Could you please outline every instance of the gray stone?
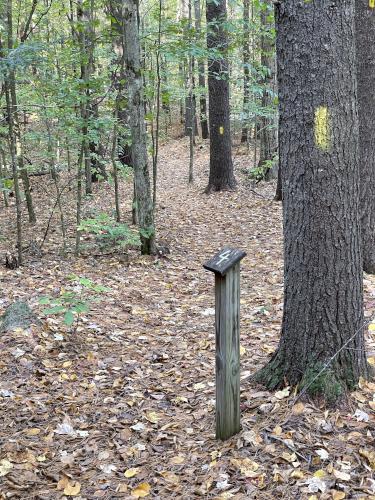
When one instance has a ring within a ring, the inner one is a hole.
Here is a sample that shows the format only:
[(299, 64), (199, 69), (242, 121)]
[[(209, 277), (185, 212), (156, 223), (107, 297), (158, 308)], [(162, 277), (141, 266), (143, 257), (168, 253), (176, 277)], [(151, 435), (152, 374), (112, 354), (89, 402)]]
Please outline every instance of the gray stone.
[(27, 328), (31, 326), (31, 324), (39, 324), (40, 322), (36, 315), (32, 311), (26, 302), (21, 301), (17, 301), (9, 306), (4, 313), (1, 318), (0, 329), (1, 332), (7, 332), (13, 330), (17, 328)]

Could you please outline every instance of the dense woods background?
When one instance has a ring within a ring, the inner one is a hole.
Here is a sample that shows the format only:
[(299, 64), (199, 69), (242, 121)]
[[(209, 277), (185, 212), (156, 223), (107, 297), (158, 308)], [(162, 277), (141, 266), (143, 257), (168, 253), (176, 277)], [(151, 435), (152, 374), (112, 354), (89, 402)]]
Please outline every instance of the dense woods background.
[[(0, 6), (0, 251), (1, 266), (0, 407), (5, 424), (0, 431), (0, 497), (5, 498), (199, 498), (373, 498), (375, 388), (372, 376), (375, 363), (375, 184), (374, 97), (371, 86), (375, 76), (375, 5), (373, 0), (311, 1), (229, 0), (4, 0)], [(214, 440), (215, 385), (213, 379), (215, 356), (214, 301), (211, 278), (202, 269), (203, 262), (226, 245), (247, 251), (241, 270), (241, 432), (223, 444)]]

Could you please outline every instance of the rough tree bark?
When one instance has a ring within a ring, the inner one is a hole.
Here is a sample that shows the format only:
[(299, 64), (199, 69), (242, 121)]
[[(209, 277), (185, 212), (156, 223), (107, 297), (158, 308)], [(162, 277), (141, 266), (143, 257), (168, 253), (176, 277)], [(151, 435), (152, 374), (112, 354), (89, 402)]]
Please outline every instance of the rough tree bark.
[(358, 126), (356, 95), (354, 26), (355, 17), (354, 0), (307, 2), (296, 0), (278, 2), (276, 9), (278, 74), (280, 113), (280, 158), (283, 186), (285, 267), (284, 272), (284, 311), (280, 344), (270, 363), (257, 374), (256, 378), (270, 388), (275, 388), (285, 383), (302, 387), (312, 395), (322, 395), (327, 401), (333, 401), (355, 386), (361, 376), (368, 376), (363, 329), (363, 303), (359, 205)]
[[(210, 167), (209, 182), (205, 193), (226, 190), (230, 190), (236, 188), (236, 181), (234, 176), (231, 149), (230, 118), (229, 93), (227, 49), (228, 43), (225, 25), (227, 19), (226, 8), (226, 0), (207, 0), (206, 7), (207, 31), (207, 45), (210, 52), (208, 63), (209, 110), (210, 146)], [(211, 54), (214, 49), (217, 55)]]
[(138, 28), (138, 0), (124, 0), (123, 6), (124, 12), (124, 25), (125, 57), (128, 92), (128, 104), (132, 141), (132, 159), (134, 171), (134, 177), (138, 224), (140, 229), (141, 249), (142, 254), (151, 254), (155, 252), (155, 234), (149, 172), (143, 102), (143, 86), (140, 56), (140, 46)]
[(375, 274), (375, 129), (374, 125), (375, 119), (375, 95), (373, 89), (375, 78), (375, 9), (373, 4), (367, 0), (356, 0), (356, 35), (357, 57), (357, 67), (359, 126), (360, 135), (359, 150), (361, 185), (361, 216), (363, 267), (367, 273)]

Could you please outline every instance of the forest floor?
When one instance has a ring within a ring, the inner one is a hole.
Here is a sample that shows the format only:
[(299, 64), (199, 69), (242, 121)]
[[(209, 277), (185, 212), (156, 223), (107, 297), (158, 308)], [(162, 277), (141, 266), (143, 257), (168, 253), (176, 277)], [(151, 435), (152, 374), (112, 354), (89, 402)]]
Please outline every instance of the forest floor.
[[(375, 498), (375, 384), (363, 382), (343, 409), (330, 410), (308, 401), (299, 401), (289, 389), (271, 393), (253, 385), (248, 376), (266, 363), (277, 345), (282, 313), (282, 247), (281, 204), (273, 201), (274, 184), (260, 184), (253, 188), (242, 173), (250, 159), (241, 153), (235, 157), (238, 191), (207, 196), (203, 192), (208, 176), (208, 144), (197, 147), (194, 186), (187, 185), (188, 145), (186, 140), (175, 140), (161, 148), (157, 219), (158, 237), (171, 251), (161, 258), (142, 257), (132, 250), (127, 258), (114, 255), (59, 258), (56, 250), (60, 236), (57, 215), (41, 256), (28, 254), (24, 266), (14, 271), (0, 267), (0, 314), (16, 299), (26, 300), (41, 318), (44, 306), (39, 304), (40, 296), (56, 296), (71, 287), (70, 274), (88, 278), (109, 288), (82, 318), (76, 332), (72, 334), (57, 315), (45, 318), (42, 325), (0, 334), (0, 445), (0, 498), (50, 499), (61, 498), (102, 499), (133, 498), (304, 499)], [(214, 309), (213, 274), (202, 269), (202, 264), (225, 244), (246, 250), (241, 273), (241, 389), (242, 431), (225, 443), (214, 440)], [(46, 178), (32, 178), (39, 225), (27, 231), (26, 242), (42, 234), (55, 199), (52, 182)], [(0, 208), (1, 256), (15, 238), (13, 201), (9, 209)], [(94, 209), (111, 212), (113, 187), (103, 182), (84, 206), (87, 213)], [(365, 303), (367, 320), (375, 313), (375, 278), (365, 277)], [(132, 184), (129, 179), (121, 188), (122, 209), (126, 220), (130, 220)], [(366, 334), (370, 361), (375, 362), (375, 323)], [(74, 192), (63, 208), (74, 221)]]

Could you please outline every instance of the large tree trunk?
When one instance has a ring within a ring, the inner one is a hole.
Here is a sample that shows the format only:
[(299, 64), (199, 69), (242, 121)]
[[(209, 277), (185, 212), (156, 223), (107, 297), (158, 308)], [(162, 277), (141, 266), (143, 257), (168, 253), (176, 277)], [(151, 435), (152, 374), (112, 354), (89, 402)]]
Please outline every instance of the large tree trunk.
[(143, 86), (140, 55), (140, 48), (138, 28), (138, 4), (137, 0), (124, 0), (123, 6), (124, 10), (124, 38), (126, 50), (125, 53), (128, 93), (128, 106), (132, 140), (132, 159), (134, 171), (135, 193), (137, 208), (137, 216), (140, 229), (141, 248), (142, 254), (150, 254), (155, 252), (155, 235), (152, 199), (151, 195), (147, 149), (145, 124), (143, 103), (144, 99), (142, 90)]
[(272, 105), (273, 99), (271, 86), (272, 86), (274, 67), (274, 49), (271, 32), (271, 26), (269, 20), (270, 10), (270, 1), (268, 0), (263, 5), (260, 16), (262, 29), (261, 42), (261, 63), (264, 76), (262, 83), (263, 87), (262, 100), (262, 106), (263, 112), (260, 118), (259, 124), (260, 128), (259, 134), (260, 144), (260, 154), (258, 167), (261, 168), (274, 157), (276, 148), (275, 141), (274, 118), (272, 115)]
[(208, 65), (209, 109), (210, 141), (210, 167), (209, 182), (205, 192), (209, 193), (215, 191), (230, 190), (235, 188), (236, 182), (234, 175), (231, 151), (230, 116), (228, 71), (227, 48), (228, 43), (225, 25), (227, 18), (225, 0), (207, 0), (206, 6), (207, 32), (207, 46), (210, 51), (216, 50), (215, 56), (210, 55)]
[(375, 73), (375, 9), (370, 7), (368, 0), (356, 0), (356, 30), (358, 95), (360, 134), (359, 149), (361, 185), (361, 211), (363, 266), (366, 272), (375, 274), (375, 126), (375, 95), (374, 91)]
[(280, 1), (276, 9), (277, 25), (277, 46), (280, 116), (280, 161), (283, 185), (285, 274), (284, 279), (284, 311), (280, 345), (268, 365), (256, 377), (270, 388), (276, 388), (286, 382), (291, 385), (299, 384), (312, 395), (320, 394), (328, 400), (334, 400), (356, 384), (361, 376), (368, 376), (363, 328), (362, 264), (360, 238), (358, 144), (358, 123), (356, 103), (355, 48), (354, 37), (354, 0), (344, 0), (333, 5), (331, 1), (301, 3), (300, 0)]
[[(199, 105), (200, 103), (200, 121), (201, 127), (202, 139), (208, 139), (209, 135), (207, 113), (206, 92), (205, 69), (205, 65), (203, 60), (199, 59), (198, 62), (198, 81), (200, 92)], [(195, 18), (195, 27), (197, 35), (200, 39), (201, 33), (201, 15), (200, 0), (194, 0)]]

